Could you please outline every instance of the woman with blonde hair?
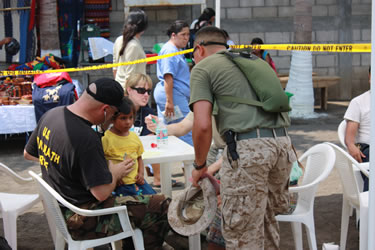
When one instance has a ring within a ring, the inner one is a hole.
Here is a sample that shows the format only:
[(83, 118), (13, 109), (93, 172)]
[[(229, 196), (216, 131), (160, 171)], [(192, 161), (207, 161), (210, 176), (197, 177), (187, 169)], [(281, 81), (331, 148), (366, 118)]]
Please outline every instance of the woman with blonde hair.
[[(149, 115), (149, 114), (156, 115), (156, 113), (153, 109), (148, 106), (149, 99), (152, 91), (152, 86), (153, 86), (151, 78), (148, 75), (140, 73), (134, 73), (129, 75), (128, 79), (126, 80), (125, 91), (125, 95), (129, 97), (135, 106), (136, 112), (136, 116), (134, 120), (134, 131), (137, 135), (142, 136), (149, 135), (153, 135), (153, 132), (148, 129), (145, 122), (145, 117)], [(153, 187), (160, 187), (160, 164), (152, 164), (154, 178)], [(146, 166), (146, 169), (149, 176), (151, 174), (149, 166)]]

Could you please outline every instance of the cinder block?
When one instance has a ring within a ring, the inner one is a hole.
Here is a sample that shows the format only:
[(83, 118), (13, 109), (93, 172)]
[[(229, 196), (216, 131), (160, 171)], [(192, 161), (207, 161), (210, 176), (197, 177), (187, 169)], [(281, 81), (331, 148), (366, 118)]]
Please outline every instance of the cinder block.
[(361, 54), (357, 53), (353, 53), (352, 58), (352, 65), (357, 66), (361, 65)]
[(324, 42), (333, 42), (338, 40), (338, 34), (337, 30), (330, 30), (328, 31), (316, 31), (316, 41), (321, 43)]
[(336, 57), (338, 56), (334, 55), (317, 55), (316, 58), (316, 62), (319, 67), (332, 67), (336, 66), (336, 61), (337, 63)]
[(145, 11), (148, 17), (148, 20), (149, 22), (156, 21), (156, 12), (158, 11), (151, 9), (146, 9)]
[(369, 53), (365, 53), (361, 54), (361, 65), (363, 66), (367, 66), (371, 64), (371, 54)]
[(118, 10), (117, 9), (117, 0), (111, 0), (111, 5), (112, 11)]
[(328, 6), (328, 15), (331, 16), (337, 16), (338, 14), (338, 9), (336, 5), (332, 5), (334, 6)]
[(166, 43), (169, 39), (170, 38), (166, 35), (160, 35), (156, 37), (156, 42), (159, 43)]
[(260, 38), (264, 41), (264, 33), (241, 33), (239, 34), (240, 44), (246, 44), (250, 45), (253, 38), (259, 37)]
[(125, 23), (125, 19), (124, 12), (122, 11), (112, 11), (109, 16), (110, 22), (111, 23)]
[(291, 57), (286, 56), (282, 57), (275, 57), (277, 56), (273, 57), (272, 58), (275, 63), (277, 71), (282, 70), (288, 70), (289, 72), (290, 67)]
[(295, 12), (294, 9), (294, 7), (278, 7), (278, 17), (293, 17)]
[(229, 8), (238, 7), (240, 6), (240, 0), (229, 0), (231, 1), (225, 0), (227, 1), (221, 1), (221, 7), (225, 8)]
[(361, 40), (364, 42), (371, 42), (371, 30), (369, 29), (362, 29), (361, 32), (362, 36), (361, 34)]
[(240, 40), (239, 36), (240, 37), (239, 33), (230, 33), (229, 35), (232, 41), (236, 44), (240, 44)]
[(253, 17), (257, 18), (272, 17), (276, 17), (277, 15), (277, 8), (275, 7), (254, 7), (253, 10)]
[(265, 0), (265, 6), (290, 6), (290, 0)]
[(156, 12), (157, 20), (160, 21), (177, 20), (178, 18), (177, 9), (163, 9)]
[(371, 4), (365, 4), (359, 3), (361, 4), (352, 4), (352, 14), (353, 16), (357, 15), (361, 16), (366, 15), (371, 15)]
[(312, 9), (312, 15), (315, 16), (327, 16), (328, 14), (328, 7), (326, 6), (320, 5), (316, 5), (318, 6), (313, 6)]
[(151, 36), (143, 35), (141, 38), (141, 43), (144, 48), (146, 47), (150, 48), (154, 48), (153, 47), (156, 42), (155, 36)]
[(252, 17), (251, 12), (251, 8), (228, 8), (227, 11), (227, 18), (230, 19), (248, 19)]
[(332, 5), (337, 4), (337, 1), (341, 1), (339, 0), (316, 0), (316, 4), (319, 5)]
[(240, 0), (240, 7), (248, 7), (261, 6), (265, 6), (265, 4), (264, 0)]
[(352, 37), (353, 41), (361, 41), (361, 30), (357, 29), (353, 29), (352, 32)]
[(319, 75), (326, 76), (328, 73), (328, 69), (325, 67), (321, 67), (317, 66), (319, 67), (314, 67), (313, 70), (313, 72), (316, 72), (318, 76)]
[(271, 44), (279, 44), (290, 43), (290, 32), (270, 32), (265, 34), (265, 38), (264, 43)]

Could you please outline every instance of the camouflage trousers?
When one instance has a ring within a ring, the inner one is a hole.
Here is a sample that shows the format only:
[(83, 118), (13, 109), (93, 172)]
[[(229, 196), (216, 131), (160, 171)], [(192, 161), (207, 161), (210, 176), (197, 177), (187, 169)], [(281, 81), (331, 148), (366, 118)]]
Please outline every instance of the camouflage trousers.
[[(102, 202), (93, 202), (80, 206), (82, 209), (91, 209), (89, 210), (106, 208), (116, 206), (126, 205), (129, 217), (133, 228), (138, 228), (142, 230), (145, 248), (146, 249), (161, 249), (164, 240), (170, 229), (168, 222), (167, 216), (170, 199), (166, 199), (163, 195), (145, 195), (143, 196), (138, 196), (110, 197), (106, 200)], [(67, 223), (68, 229), (74, 240), (94, 239), (113, 235), (122, 231), (120, 223), (117, 214), (95, 217), (88, 217), (79, 215), (66, 208), (62, 208), (63, 215)], [(129, 241), (127, 241), (122, 244), (128, 246)]]
[(289, 196), (288, 192), (289, 178), (292, 162), (296, 161), (296, 156), (292, 148), (290, 138), (286, 136), (273, 138), (257, 138), (237, 141), (237, 150), (239, 157), (237, 161), (232, 161), (226, 147), (223, 153), (223, 164), (220, 171), (221, 181), (222, 213), (222, 232), (225, 239), (227, 249), (252, 249), (256, 250), (261, 249), (279, 249), (279, 242), (280, 240), (278, 224), (275, 218), (275, 215), (287, 212), (289, 207)]

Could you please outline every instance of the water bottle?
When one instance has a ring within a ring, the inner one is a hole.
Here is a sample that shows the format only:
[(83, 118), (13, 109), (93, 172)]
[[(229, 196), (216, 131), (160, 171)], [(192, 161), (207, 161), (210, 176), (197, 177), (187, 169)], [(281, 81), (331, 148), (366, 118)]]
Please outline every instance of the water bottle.
[(156, 129), (156, 136), (157, 144), (158, 148), (162, 148), (168, 145), (168, 136), (167, 127), (164, 121), (163, 117), (159, 117), (158, 119), (158, 123)]

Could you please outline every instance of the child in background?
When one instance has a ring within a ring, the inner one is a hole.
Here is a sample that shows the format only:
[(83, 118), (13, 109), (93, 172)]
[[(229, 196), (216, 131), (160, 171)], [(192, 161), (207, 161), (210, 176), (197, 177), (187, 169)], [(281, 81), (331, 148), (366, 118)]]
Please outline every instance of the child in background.
[(142, 143), (135, 132), (129, 130), (133, 126), (136, 112), (135, 107), (131, 100), (127, 97), (124, 97), (124, 104), (119, 107), (119, 111), (113, 116), (113, 125), (110, 129), (106, 131), (102, 139), (103, 148), (106, 159), (118, 163), (129, 157), (135, 161), (134, 169), (126, 176), (122, 180), (122, 184), (120, 182), (115, 190), (116, 195), (120, 195), (125, 196), (129, 195), (150, 194), (156, 194), (155, 190), (148, 184), (144, 178), (144, 166), (142, 158), (142, 154), (144, 150)]
[[(275, 72), (277, 75), (277, 72), (275, 64), (267, 50), (254, 49), (253, 52), (253, 54), (262, 59), (266, 61), (271, 67)], [(260, 38), (255, 38), (251, 41), (251, 45), (260, 45), (264, 44), (263, 40)]]

